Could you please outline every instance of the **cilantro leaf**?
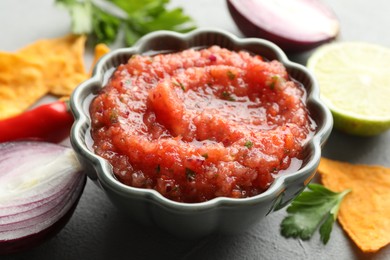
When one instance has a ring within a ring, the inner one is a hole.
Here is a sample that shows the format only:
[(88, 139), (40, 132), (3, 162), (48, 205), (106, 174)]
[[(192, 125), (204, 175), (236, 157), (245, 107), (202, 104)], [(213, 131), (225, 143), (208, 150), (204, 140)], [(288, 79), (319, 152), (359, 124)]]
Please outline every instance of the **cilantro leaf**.
[(115, 42), (118, 38), (118, 35), (123, 35), (123, 43), (129, 46), (133, 44), (142, 36), (150, 32), (158, 30), (169, 30), (181, 32), (188, 32), (196, 27), (191, 17), (185, 15), (181, 8), (176, 8), (168, 10), (166, 6), (170, 0), (145, 0), (141, 1), (137, 0), (56, 0), (56, 4), (65, 8), (70, 13), (72, 24), (71, 28), (73, 33), (78, 34), (85, 34), (89, 35), (91, 40), (108, 44)]
[(289, 215), (281, 222), (281, 234), (286, 237), (300, 238), (303, 240), (309, 240), (316, 230), (319, 228), (322, 243), (326, 244), (329, 240), (333, 224), (337, 218), (338, 211), (341, 203), (346, 194), (350, 193), (350, 189), (339, 193), (331, 191), (319, 184), (309, 184), (308, 189), (310, 190), (302, 192), (297, 198), (296, 197), (287, 209)]

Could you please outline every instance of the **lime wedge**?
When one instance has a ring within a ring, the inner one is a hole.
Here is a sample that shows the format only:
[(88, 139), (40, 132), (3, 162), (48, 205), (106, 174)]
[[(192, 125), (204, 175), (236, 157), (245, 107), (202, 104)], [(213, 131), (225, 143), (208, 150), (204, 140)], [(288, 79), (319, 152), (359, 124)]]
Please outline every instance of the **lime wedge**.
[(314, 74), (318, 82), (320, 88), (321, 98), (332, 112), (334, 119), (334, 128), (350, 134), (362, 136), (369, 136), (376, 135), (385, 131), (390, 128), (390, 49), (374, 44), (359, 42), (336, 42), (324, 45), (315, 50), (308, 60), (307, 66)]

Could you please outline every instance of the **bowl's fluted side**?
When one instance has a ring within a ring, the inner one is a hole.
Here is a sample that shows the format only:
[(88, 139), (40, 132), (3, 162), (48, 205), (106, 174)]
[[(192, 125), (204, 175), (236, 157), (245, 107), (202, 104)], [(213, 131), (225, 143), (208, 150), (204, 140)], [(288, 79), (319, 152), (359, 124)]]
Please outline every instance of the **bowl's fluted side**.
[[(291, 200), (303, 190), (313, 177), (318, 166), (321, 155), (321, 147), (329, 136), (332, 126), (332, 118), (330, 112), (322, 103), (319, 98), (319, 89), (314, 79), (305, 67), (289, 61), (283, 52), (275, 45), (265, 40), (259, 39), (241, 39), (229, 33), (214, 29), (199, 29), (186, 34), (182, 34), (166, 31), (160, 31), (152, 33), (142, 38), (134, 47), (116, 50), (105, 56), (96, 65), (92, 78), (81, 84), (73, 93), (70, 104), (75, 117), (75, 121), (71, 134), (71, 141), (80, 161), (88, 172), (88, 176), (100, 184), (114, 204), (126, 212), (136, 220), (147, 225), (156, 225), (178, 236), (190, 238), (202, 236), (218, 231), (226, 233), (235, 233), (247, 228), (269, 213), (288, 204)], [(198, 48), (215, 45), (237, 51), (244, 50), (261, 55), (270, 60), (276, 59), (283, 63), (292, 77), (304, 84), (308, 96), (307, 103), (309, 110), (317, 125), (317, 131), (311, 140), (306, 144), (303, 165), (299, 171), (278, 177), (267, 191), (254, 197), (242, 199), (218, 198), (202, 203), (189, 204), (175, 202), (167, 199), (156, 191), (126, 186), (114, 178), (110, 164), (105, 160), (93, 153), (90, 145), (91, 141), (89, 132), (90, 126), (89, 105), (96, 92), (105, 85), (107, 79), (115, 67), (126, 62), (134, 53), (147, 53), (151, 54), (164, 51), (177, 51), (192, 48)]]

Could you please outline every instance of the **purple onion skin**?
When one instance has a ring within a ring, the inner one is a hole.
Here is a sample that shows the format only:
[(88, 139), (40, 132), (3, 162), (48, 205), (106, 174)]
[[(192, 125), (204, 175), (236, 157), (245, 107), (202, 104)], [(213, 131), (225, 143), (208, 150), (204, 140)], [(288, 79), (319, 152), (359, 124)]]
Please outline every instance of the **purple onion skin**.
[(77, 206), (83, 192), (86, 182), (86, 177), (84, 180), (83, 188), (80, 193), (79, 196), (67, 213), (63, 216), (55, 223), (46, 229), (39, 232), (35, 234), (25, 237), (13, 240), (9, 240), (5, 241), (0, 240), (0, 255), (6, 255), (10, 254), (17, 253), (31, 249), (38, 246), (42, 244), (48, 240), (53, 237), (61, 231), (69, 221), (73, 214)]
[(229, 0), (227, 0), (228, 9), (235, 23), (241, 32), (247, 37), (251, 37), (262, 38), (270, 41), (278, 45), (281, 49), (287, 53), (297, 53), (307, 51), (315, 48), (325, 43), (332, 41), (337, 38), (338, 32), (333, 35), (322, 40), (310, 41), (301, 41), (288, 38), (279, 35), (275, 32), (270, 32), (266, 30), (255, 24), (248, 19), (240, 12), (236, 8), (233, 3)]

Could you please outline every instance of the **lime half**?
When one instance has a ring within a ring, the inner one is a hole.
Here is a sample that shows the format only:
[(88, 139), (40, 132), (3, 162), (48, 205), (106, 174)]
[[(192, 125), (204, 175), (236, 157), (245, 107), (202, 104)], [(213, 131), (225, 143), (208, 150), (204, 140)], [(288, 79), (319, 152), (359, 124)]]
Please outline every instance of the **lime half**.
[(390, 128), (390, 49), (374, 44), (359, 42), (336, 42), (324, 45), (315, 50), (311, 57), (308, 60), (307, 66), (314, 74), (318, 82), (320, 88), (321, 98), (332, 112), (334, 119), (334, 127), (339, 130), (351, 134), (363, 136), (370, 136), (378, 134)]

